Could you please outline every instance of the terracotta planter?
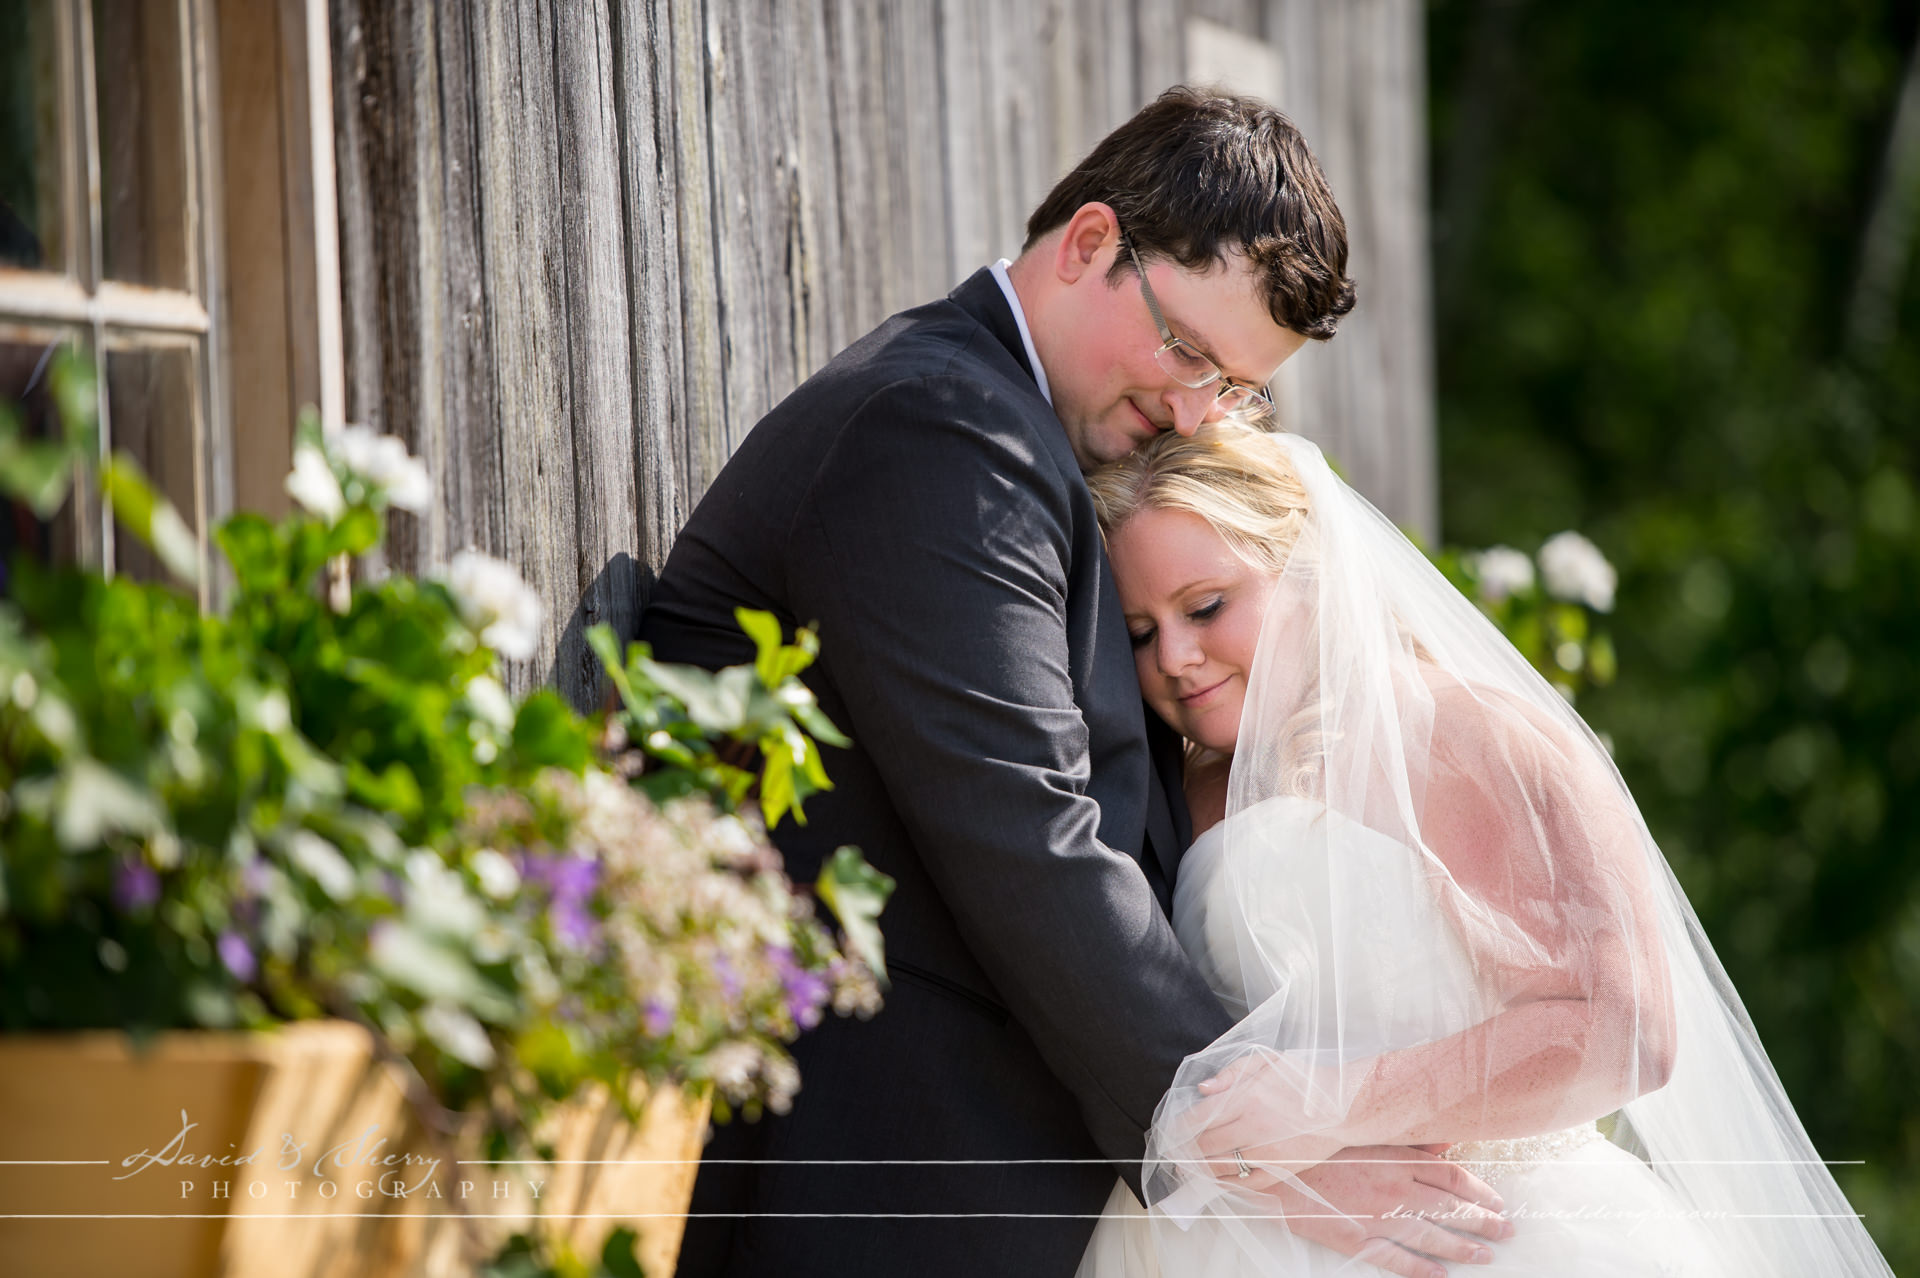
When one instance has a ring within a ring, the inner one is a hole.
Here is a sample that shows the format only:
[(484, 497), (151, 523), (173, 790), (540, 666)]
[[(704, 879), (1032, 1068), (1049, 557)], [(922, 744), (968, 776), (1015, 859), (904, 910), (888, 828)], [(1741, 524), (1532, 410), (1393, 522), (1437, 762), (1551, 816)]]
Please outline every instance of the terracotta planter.
[(651, 1095), (636, 1127), (607, 1099), (564, 1107), (543, 1130), (557, 1161), (552, 1165), (486, 1166), (469, 1139), (447, 1146), (428, 1140), (406, 1104), (397, 1073), (377, 1060), (365, 1030), (344, 1022), (310, 1022), (267, 1034), (167, 1033), (138, 1054), (118, 1032), (0, 1038), (0, 1204), (0, 1252), (6, 1272), (46, 1277), (140, 1274), (149, 1278), (462, 1278), (509, 1233), (541, 1216), (582, 1255), (596, 1255), (608, 1231), (627, 1222), (641, 1235), (640, 1257), (649, 1275), (672, 1273), (706, 1124), (707, 1110), (669, 1089)]

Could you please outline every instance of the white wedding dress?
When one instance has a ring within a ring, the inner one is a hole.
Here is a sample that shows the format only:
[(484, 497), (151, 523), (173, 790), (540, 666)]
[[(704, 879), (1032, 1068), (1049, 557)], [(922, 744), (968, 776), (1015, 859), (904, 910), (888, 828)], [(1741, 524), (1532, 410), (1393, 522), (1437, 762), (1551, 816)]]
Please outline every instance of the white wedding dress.
[[(1276, 1014), (1282, 1042), (1340, 1042), (1348, 1060), (1435, 1041), (1464, 1031), (1490, 1014), (1473, 963), (1440, 901), (1432, 863), (1393, 838), (1357, 826), (1310, 799), (1282, 796), (1260, 802), (1201, 834), (1182, 861), (1174, 902), (1175, 931), (1225, 1007), (1238, 1018), (1263, 1005)], [(1456, 1144), (1447, 1154), (1498, 1190), (1516, 1227), (1516, 1236), (1495, 1245), (1492, 1265), (1453, 1265), (1456, 1275), (1555, 1275), (1564, 1278), (1664, 1275), (1710, 1278), (1725, 1271), (1683, 1204), (1646, 1164), (1587, 1125), (1531, 1138)], [(1291, 1234), (1280, 1221), (1203, 1213), (1187, 1228), (1149, 1215), (1123, 1182), (1118, 1182), (1081, 1265), (1079, 1278), (1241, 1278), (1382, 1272)], [(1300, 852), (1325, 843), (1315, 825), (1337, 822), (1346, 873), (1376, 889), (1362, 897), (1333, 890), (1323, 857)], [(1340, 962), (1325, 962), (1322, 949), (1338, 943)], [(1230, 830), (1237, 850), (1231, 866), (1225, 854)], [(1328, 985), (1338, 971), (1345, 989)]]
[(1379, 1272), (1289, 1231), (1274, 1197), (1219, 1169), (1233, 1146), (1266, 1175), (1293, 1179), (1296, 1204), (1318, 1198), (1295, 1174), (1346, 1147), (1454, 1142), (1447, 1154), (1493, 1185), (1516, 1229), (1488, 1265), (1450, 1264), (1454, 1276), (1892, 1278), (1889, 1269), (1803, 1130), (1707, 938), (1604, 747), (1569, 705), (1391, 523), (1337, 478), (1310, 441), (1220, 423), (1208, 428), (1249, 468), (1293, 472), (1305, 515), (1268, 598), (1230, 762), (1223, 820), (1201, 834), (1179, 867), (1172, 920), (1177, 934), (1237, 1024), (1181, 1063), (1146, 1131), (1142, 1205), (1118, 1183), (1080, 1266), (1084, 1278), (1282, 1278)]

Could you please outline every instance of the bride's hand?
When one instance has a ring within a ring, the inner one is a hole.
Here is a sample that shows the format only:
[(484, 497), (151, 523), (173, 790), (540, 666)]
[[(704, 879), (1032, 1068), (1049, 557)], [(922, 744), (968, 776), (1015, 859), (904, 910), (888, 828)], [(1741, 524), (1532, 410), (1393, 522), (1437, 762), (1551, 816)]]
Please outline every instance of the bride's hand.
[(1480, 1239), (1495, 1242), (1512, 1236), (1513, 1226), (1498, 1214), (1502, 1202), (1493, 1190), (1459, 1166), (1418, 1147), (1368, 1146), (1342, 1150), (1323, 1163), (1297, 1174), (1311, 1195), (1290, 1182), (1274, 1182), (1264, 1193), (1280, 1205), (1292, 1233), (1407, 1278), (1446, 1278), (1447, 1271), (1434, 1261), (1489, 1263), (1493, 1253)]

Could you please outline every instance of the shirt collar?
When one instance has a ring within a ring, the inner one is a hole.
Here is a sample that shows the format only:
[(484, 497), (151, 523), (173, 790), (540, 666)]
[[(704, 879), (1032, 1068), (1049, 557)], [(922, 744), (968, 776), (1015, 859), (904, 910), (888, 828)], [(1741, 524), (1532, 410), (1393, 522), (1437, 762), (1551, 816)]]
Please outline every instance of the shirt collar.
[(1008, 268), (1011, 264), (1010, 259), (1002, 258), (990, 268), (1008, 303), (1015, 319), (1026, 354), (1040, 392), (1051, 406), (1052, 400), (1047, 376), (1036, 351), (1021, 302), (1011, 282)]

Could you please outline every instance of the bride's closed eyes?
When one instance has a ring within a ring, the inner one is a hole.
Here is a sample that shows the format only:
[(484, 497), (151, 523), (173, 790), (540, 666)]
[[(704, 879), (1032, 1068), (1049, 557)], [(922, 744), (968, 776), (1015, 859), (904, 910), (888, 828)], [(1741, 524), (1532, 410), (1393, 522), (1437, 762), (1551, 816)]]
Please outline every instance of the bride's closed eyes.
[[(1188, 611), (1185, 615), (1190, 621), (1203, 624), (1217, 617), (1226, 605), (1228, 597), (1223, 593), (1212, 597), (1207, 603)], [(1130, 629), (1129, 633), (1133, 648), (1138, 649), (1152, 641), (1156, 633), (1156, 628), (1150, 625), (1145, 627)]]

